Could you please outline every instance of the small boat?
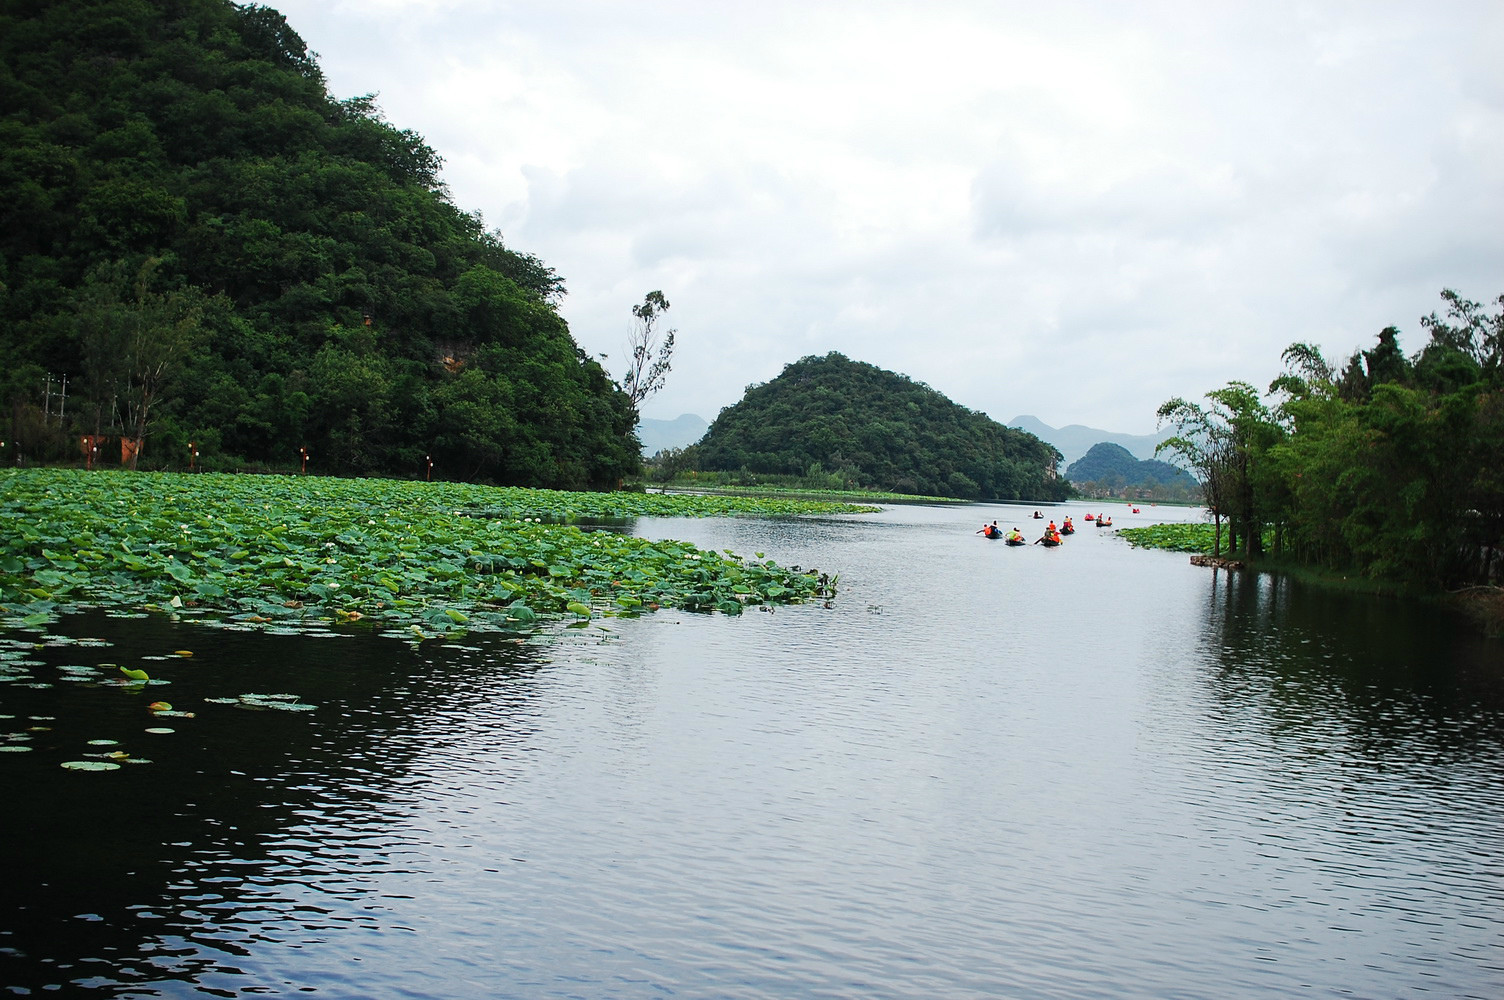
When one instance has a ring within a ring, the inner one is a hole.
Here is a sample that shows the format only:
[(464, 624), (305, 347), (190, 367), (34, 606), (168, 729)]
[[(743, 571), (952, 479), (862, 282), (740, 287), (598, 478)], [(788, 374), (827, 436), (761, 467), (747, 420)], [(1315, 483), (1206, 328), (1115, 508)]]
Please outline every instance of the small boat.
[(994, 526), (990, 526), (982, 532), (987, 540), (997, 540), (1004, 537), (1000, 529)]
[(1139, 508), (1135, 507), (1131, 507), (1131, 513), (1136, 514), (1140, 513)]
[(1027, 544), (1025, 540), (1021, 537), (1015, 538), (1009, 537), (1005, 539), (1007, 545), (1012, 546), (1023, 546)]
[(1095, 515), (1089, 513), (1084, 516), (1084, 521), (1090, 522), (1095, 520)]
[(1112, 523), (1110, 518), (1102, 517), (1097, 519), (1096, 523), (1098, 527), (1110, 527)]
[(1053, 538), (1049, 536), (1045, 536), (1038, 540), (1036, 544), (1040, 544), (1046, 547), (1052, 547), (1059, 546), (1062, 542), (1057, 538)]
[(1033, 519), (1042, 519), (1043, 515), (1037, 511), (1032, 514)]
[(1070, 524), (1065, 524), (1060, 529), (1060, 534), (1065, 535), (1069, 535), (1075, 532), (1074, 526)]

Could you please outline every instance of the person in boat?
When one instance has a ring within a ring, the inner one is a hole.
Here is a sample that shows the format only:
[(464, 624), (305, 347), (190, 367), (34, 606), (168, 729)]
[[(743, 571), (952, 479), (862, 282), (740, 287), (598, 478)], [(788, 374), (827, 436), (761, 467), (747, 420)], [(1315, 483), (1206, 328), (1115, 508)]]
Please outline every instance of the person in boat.
[(1057, 527), (1053, 519), (1051, 519), (1046, 529), (1046, 535), (1052, 535), (1058, 533)]
[(1042, 519), (1043, 515), (1037, 510), (1032, 515), (1033, 519)]
[(1013, 527), (1007, 536), (1005, 540), (1011, 543), (1021, 543), (1024, 541), (1024, 537), (1021, 532), (1017, 527)]
[(977, 532), (990, 539), (1000, 537), (1001, 530), (995, 521), (990, 524), (984, 523), (983, 527)]

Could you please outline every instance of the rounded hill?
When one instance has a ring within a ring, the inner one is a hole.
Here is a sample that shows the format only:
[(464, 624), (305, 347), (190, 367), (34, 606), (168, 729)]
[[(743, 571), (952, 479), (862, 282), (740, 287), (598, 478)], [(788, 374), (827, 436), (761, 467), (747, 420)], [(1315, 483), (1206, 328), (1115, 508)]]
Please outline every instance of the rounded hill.
[(1066, 474), (1068, 479), (1079, 486), (1090, 482), (1117, 488), (1143, 488), (1179, 486), (1183, 490), (1193, 490), (1197, 484), (1193, 477), (1184, 470), (1161, 460), (1140, 460), (1120, 445), (1108, 442), (1102, 442), (1092, 446), (1083, 457), (1068, 467)]
[(698, 467), (709, 472), (747, 470), (756, 474), (809, 476), (836, 473), (848, 487), (970, 499), (1061, 499), (1071, 494), (1070, 485), (1056, 473), (1060, 453), (1033, 435), (1004, 425), (953, 402), (938, 391), (905, 376), (831, 352), (823, 357), (809, 356), (787, 365), (780, 375), (767, 383), (749, 386), (741, 402), (722, 410), (696, 449)]

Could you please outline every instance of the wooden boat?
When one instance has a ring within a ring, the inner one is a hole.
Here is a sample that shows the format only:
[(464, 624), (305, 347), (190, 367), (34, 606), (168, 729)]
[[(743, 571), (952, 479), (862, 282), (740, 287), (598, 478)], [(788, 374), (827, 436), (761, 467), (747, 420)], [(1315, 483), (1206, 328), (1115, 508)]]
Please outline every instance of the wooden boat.
[(1012, 546), (1023, 546), (1027, 544), (1023, 537), (1015, 538), (1010, 537), (1005, 539), (1007, 545)]

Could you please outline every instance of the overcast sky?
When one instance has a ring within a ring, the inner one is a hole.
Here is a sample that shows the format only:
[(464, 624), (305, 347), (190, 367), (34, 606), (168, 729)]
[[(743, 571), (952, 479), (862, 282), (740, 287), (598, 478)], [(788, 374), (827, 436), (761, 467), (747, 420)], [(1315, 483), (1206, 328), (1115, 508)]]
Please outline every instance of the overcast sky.
[(418, 132), (441, 154), (452, 201), (563, 275), (569, 291), (560, 308), (579, 344), (619, 376), (634, 305), (655, 288), (666, 295), (679, 342), (667, 388), (642, 408), (649, 418), (695, 413), (707, 420), (800, 357), (832, 351), (906, 374), (1004, 423), (1019, 414), (1137, 434), (1153, 431), (1158, 404), (1176, 395), (1195, 398), (1236, 378), (1267, 386), (1291, 341), (1314, 341), (1336, 362), (1395, 324), (1407, 353), (1424, 346), (1420, 317), (1440, 308), (1443, 287), (1487, 303), (1504, 291), (1504, 2), (983, 2), (576, 0), (271, 0), (317, 55), (335, 98), (375, 93), (389, 123)]

